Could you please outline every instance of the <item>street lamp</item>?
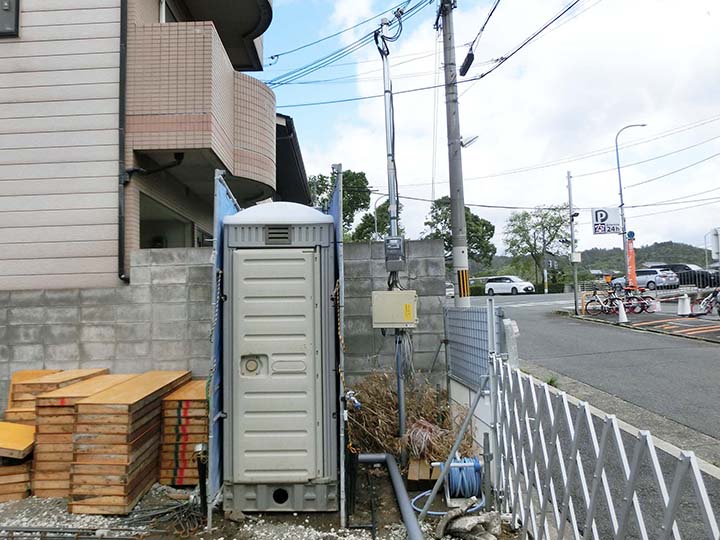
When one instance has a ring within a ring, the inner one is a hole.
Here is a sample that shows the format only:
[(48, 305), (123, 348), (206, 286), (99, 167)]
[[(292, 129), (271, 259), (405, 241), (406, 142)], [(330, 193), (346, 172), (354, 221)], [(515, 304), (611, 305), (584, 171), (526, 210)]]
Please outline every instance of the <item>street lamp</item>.
[(634, 124), (626, 125), (617, 132), (615, 139), (616, 158), (619, 188), (620, 204), (619, 206), (620, 212), (623, 242), (623, 249), (625, 261), (625, 269), (626, 283), (629, 283), (629, 263), (627, 243), (627, 230), (624, 209), (624, 203), (622, 181), (619, 155), (618, 140), (621, 133), (627, 129), (634, 127), (646, 127), (647, 124)]
[(379, 234), (378, 232), (378, 228), (377, 209), (379, 201), (380, 201), (388, 197), (388, 195), (382, 195), (375, 200), (374, 207), (374, 240), (380, 240)]

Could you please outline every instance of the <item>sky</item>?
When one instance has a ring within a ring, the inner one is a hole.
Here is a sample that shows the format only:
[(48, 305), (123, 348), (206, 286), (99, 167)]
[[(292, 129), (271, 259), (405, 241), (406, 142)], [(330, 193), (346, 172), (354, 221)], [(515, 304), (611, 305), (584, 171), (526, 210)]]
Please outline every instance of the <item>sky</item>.
[[(461, 131), (464, 138), (478, 137), (462, 154), (466, 204), (529, 207), (567, 203), (567, 172), (571, 172), (574, 203), (580, 214), (577, 220), (578, 249), (622, 247), (620, 235), (593, 235), (590, 209), (620, 205), (614, 143), (617, 131), (629, 124), (648, 124), (625, 130), (620, 136), (620, 155), (628, 229), (636, 232), (636, 246), (671, 240), (703, 247), (705, 234), (720, 224), (720, 71), (720, 6), (714, 0), (581, 0), (570, 12), (483, 80), (459, 83)], [(308, 175), (329, 174), (331, 163), (342, 163), (344, 168), (366, 173), (372, 187), (386, 194), (387, 182), (383, 99), (372, 98), (342, 103), (299, 107), (293, 105), (371, 96), (383, 93), (382, 63), (373, 41), (353, 53), (293, 83), (274, 87), (278, 111), (294, 118)], [(381, 13), (400, 2), (375, 0), (274, 0), (272, 25), (264, 35), (265, 71), (254, 75), (265, 82), (347, 45), (378, 28)], [(428, 199), (439, 197), (448, 194), (448, 166), (444, 94), (442, 88), (401, 94), (395, 96), (396, 156), (400, 195)], [(398, 41), (389, 44), (393, 90), (398, 91), (442, 84), (442, 45), (434, 28), (437, 0), (406, 21)], [(475, 62), (464, 80), (481, 74), (556, 15), (570, 0), (502, 0), (474, 48)], [(492, 6), (492, 1), (458, 0), (454, 13), (457, 62), (461, 62)], [(403, 199), (402, 225), (411, 239), (422, 235), (430, 203)], [(496, 226), (494, 241), (500, 255), (504, 252), (503, 228), (513, 209), (470, 208)], [(369, 20), (364, 24), (316, 45), (271, 59), (271, 57)]]

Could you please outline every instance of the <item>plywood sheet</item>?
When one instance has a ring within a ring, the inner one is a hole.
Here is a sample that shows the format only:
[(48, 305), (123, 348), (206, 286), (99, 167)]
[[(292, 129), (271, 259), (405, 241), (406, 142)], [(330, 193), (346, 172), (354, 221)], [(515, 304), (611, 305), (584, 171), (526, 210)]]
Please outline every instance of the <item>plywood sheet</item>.
[(87, 379), (37, 396), (37, 407), (50, 406), (54, 407), (66, 405), (62, 400), (66, 401), (69, 406), (77, 400), (85, 398), (104, 391), (138, 376), (138, 374), (104, 374)]
[(207, 381), (203, 380), (193, 380), (183, 385), (162, 399), (164, 403), (171, 401), (206, 401), (206, 387)]
[(21, 392), (28, 390), (32, 387), (47, 385), (54, 385), (63, 386), (78, 381), (109, 373), (108, 368), (90, 368), (88, 369), (78, 369), (63, 371), (45, 375), (37, 378), (25, 380), (17, 384), (16, 391)]
[(26, 457), (32, 450), (34, 444), (35, 428), (36, 427), (6, 422), (0, 422), (0, 456), (19, 459)]
[(12, 407), (13, 399), (14, 385), (24, 381), (59, 372), (61, 370), (20, 370), (11, 374), (10, 384), (8, 398), (8, 402)]
[(84, 406), (99, 405), (113, 405), (129, 407), (131, 409), (144, 404), (158, 397), (179, 386), (190, 379), (191, 371), (150, 371), (104, 391), (93, 395), (78, 402), (78, 412), (81, 412)]

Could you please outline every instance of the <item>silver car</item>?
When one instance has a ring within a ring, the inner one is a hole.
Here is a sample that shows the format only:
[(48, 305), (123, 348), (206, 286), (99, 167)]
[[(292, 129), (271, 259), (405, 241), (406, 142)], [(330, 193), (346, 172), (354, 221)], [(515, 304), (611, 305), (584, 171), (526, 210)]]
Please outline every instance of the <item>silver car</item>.
[[(673, 271), (667, 268), (653, 268), (651, 269), (640, 269), (636, 271), (637, 281), (637, 286), (643, 288), (651, 289), (662, 288), (677, 288), (679, 285), (679, 278)], [(625, 275), (612, 280), (611, 283), (614, 289), (623, 289), (626, 285), (626, 280)]]

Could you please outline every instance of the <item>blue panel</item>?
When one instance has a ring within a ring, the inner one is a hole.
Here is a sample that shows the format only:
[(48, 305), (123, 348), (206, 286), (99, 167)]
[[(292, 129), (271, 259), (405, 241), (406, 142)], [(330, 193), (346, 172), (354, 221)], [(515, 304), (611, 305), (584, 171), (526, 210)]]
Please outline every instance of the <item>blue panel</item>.
[(209, 382), (210, 432), (208, 500), (213, 501), (221, 488), (223, 476), (222, 463), (223, 421), (220, 414), (223, 409), (222, 396), (222, 357), (222, 341), (223, 317), (222, 306), (215, 305), (218, 294), (217, 288), (218, 284), (217, 277), (219, 272), (223, 267), (224, 244), (223, 237), (223, 217), (236, 214), (240, 209), (231, 192), (221, 177), (216, 176), (215, 182), (214, 205), (214, 236), (213, 240), (214, 262), (213, 309), (218, 314), (213, 338), (212, 359), (212, 376)]

